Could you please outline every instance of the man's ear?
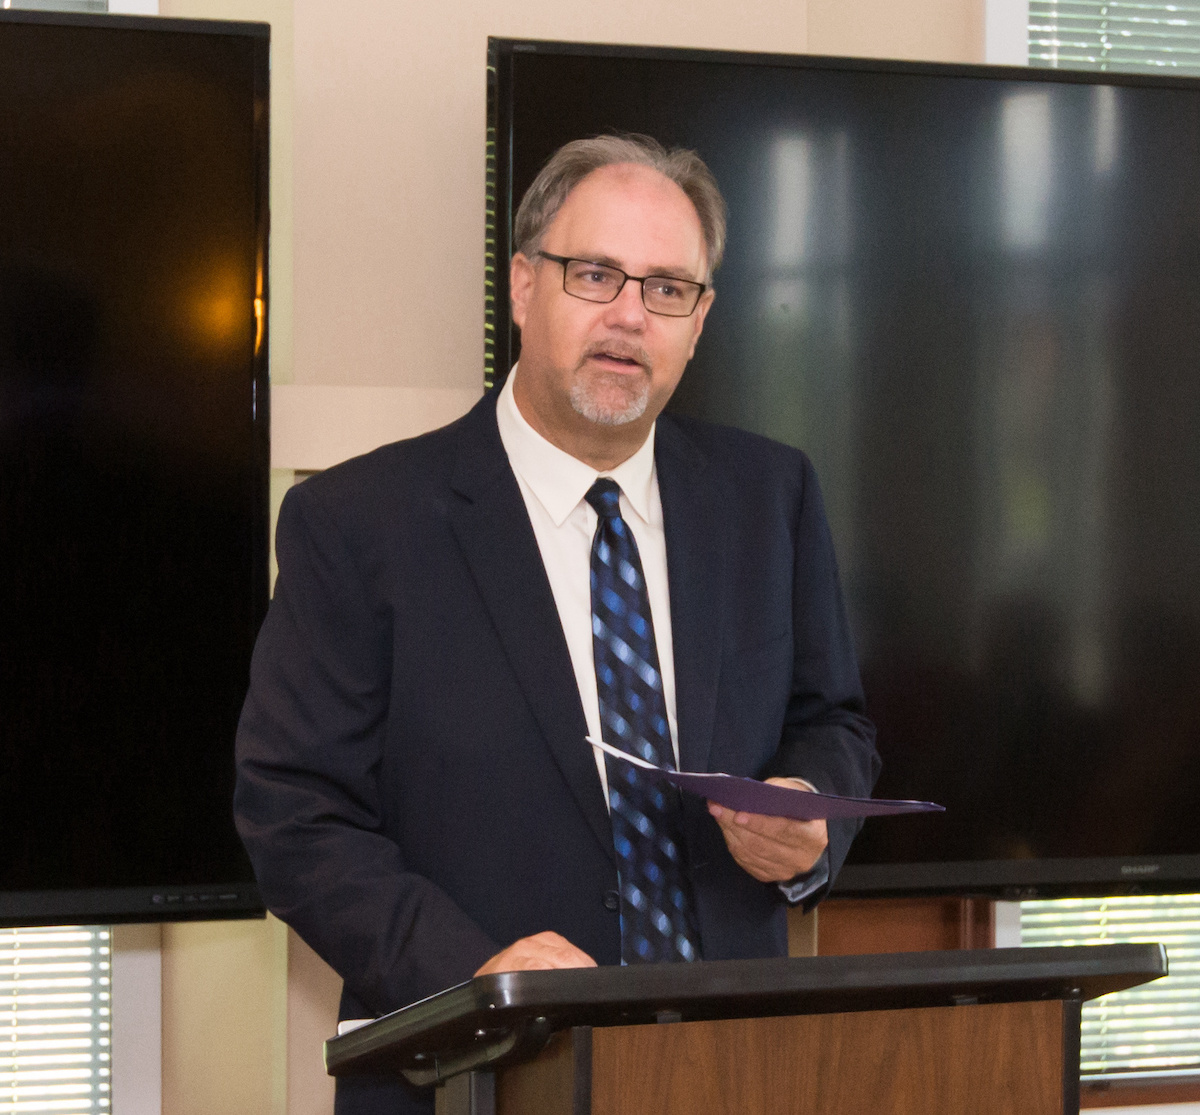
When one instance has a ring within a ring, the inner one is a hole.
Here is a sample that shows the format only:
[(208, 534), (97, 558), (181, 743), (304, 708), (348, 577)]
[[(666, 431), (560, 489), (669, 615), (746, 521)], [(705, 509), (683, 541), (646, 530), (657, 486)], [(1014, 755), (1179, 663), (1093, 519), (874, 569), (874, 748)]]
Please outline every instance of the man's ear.
[(533, 263), (522, 253), (517, 252), (513, 257), (510, 266), (510, 296), (513, 322), (519, 329), (523, 328), (535, 278), (535, 269)]

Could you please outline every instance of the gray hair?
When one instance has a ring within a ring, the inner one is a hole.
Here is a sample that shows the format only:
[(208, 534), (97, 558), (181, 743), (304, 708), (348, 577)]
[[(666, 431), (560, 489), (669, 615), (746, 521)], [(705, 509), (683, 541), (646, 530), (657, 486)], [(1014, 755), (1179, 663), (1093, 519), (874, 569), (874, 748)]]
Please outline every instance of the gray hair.
[(600, 136), (570, 142), (559, 148), (541, 170), (522, 198), (514, 223), (513, 238), (514, 250), (530, 257), (539, 250), (543, 235), (574, 188), (593, 171), (615, 164), (634, 164), (649, 167), (678, 185), (696, 208), (705, 240), (707, 273), (705, 281), (710, 282), (723, 256), (726, 228), (726, 207), (715, 178), (697, 153), (683, 148), (666, 149), (659, 141), (645, 135), (625, 134)]

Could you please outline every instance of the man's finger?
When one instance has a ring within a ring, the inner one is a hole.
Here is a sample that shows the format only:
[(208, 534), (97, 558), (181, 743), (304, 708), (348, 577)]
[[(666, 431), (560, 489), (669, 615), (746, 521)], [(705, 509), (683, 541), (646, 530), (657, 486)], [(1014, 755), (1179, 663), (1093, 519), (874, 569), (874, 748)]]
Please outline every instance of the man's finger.
[(816, 842), (802, 848), (783, 847), (756, 839), (741, 839), (734, 833), (727, 842), (731, 852), (738, 863), (749, 871), (752, 867), (775, 874), (782, 873), (784, 878), (789, 878), (807, 867), (818, 858), (822, 849)]
[(727, 843), (732, 848), (737, 848), (760, 859), (792, 864), (801, 859), (817, 858), (828, 842), (823, 835), (810, 834), (804, 839), (794, 842), (773, 840), (748, 831), (734, 828), (725, 834)]
[(728, 848), (735, 861), (753, 877), (762, 882), (780, 882), (790, 879), (814, 866), (828, 842), (827, 827), (824, 821), (801, 822), (790, 819), (738, 813), (709, 801), (709, 810), (721, 829)]
[(741, 847), (731, 847), (730, 850), (736, 862), (744, 869), (764, 881), (769, 881), (773, 878), (786, 873), (788, 878), (797, 872), (786, 870), (790, 865), (778, 862), (771, 857), (757, 854), (752, 850)]
[(826, 839), (826, 826), (824, 820), (802, 821), (789, 818), (741, 812), (736, 812), (709, 801), (709, 812), (726, 831), (744, 830), (781, 843), (797, 846), (814, 839), (821, 840)]
[(561, 969), (597, 966), (594, 959), (557, 933), (548, 931), (529, 937), (520, 939), (491, 958), (475, 972), (475, 976), (515, 971)]

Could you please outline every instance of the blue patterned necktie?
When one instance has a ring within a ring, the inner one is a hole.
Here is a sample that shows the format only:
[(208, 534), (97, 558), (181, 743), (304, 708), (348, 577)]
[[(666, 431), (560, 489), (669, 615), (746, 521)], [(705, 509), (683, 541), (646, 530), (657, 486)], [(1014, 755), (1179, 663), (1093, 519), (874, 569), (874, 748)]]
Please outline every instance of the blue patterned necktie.
[[(585, 497), (599, 515), (591, 553), (591, 592), (594, 654), (603, 737), (606, 742), (662, 767), (675, 767), (647, 590), (635, 539), (620, 513), (618, 484), (604, 477), (596, 481)], [(623, 964), (699, 959), (700, 951), (690, 890), (683, 869), (683, 844), (678, 790), (630, 763), (606, 756), (611, 822), (618, 861)]]

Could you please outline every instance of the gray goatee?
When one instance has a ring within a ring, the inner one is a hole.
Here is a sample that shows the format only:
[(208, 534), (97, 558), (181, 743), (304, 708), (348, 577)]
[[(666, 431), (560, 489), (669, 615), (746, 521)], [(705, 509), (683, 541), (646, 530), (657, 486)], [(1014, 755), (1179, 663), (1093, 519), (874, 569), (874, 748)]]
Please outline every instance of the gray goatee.
[[(570, 391), (570, 403), (577, 414), (599, 425), (618, 426), (634, 422), (643, 416), (648, 405), (650, 387), (649, 356), (639, 348), (625, 344), (594, 345), (587, 351)], [(642, 367), (643, 375), (632, 380), (617, 373), (606, 374), (602, 372), (580, 378), (578, 374), (588, 357), (603, 354), (627, 358), (638, 362)], [(620, 397), (618, 402), (606, 401), (613, 395)]]

